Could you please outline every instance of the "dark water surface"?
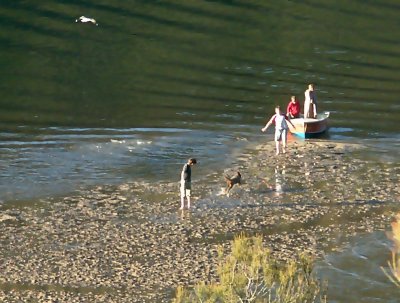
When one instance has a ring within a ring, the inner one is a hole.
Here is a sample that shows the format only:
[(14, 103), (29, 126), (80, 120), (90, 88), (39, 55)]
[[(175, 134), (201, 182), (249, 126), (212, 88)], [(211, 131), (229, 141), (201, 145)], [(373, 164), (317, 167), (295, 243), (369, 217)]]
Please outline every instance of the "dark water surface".
[[(400, 3), (396, 0), (308, 1), (233, 1), (101, 1), (60, 0), (24, 1), (0, 1), (0, 203), (11, 203), (69, 193), (82, 186), (138, 180), (149, 182), (157, 180), (178, 180), (180, 167), (188, 157), (195, 156), (200, 159), (199, 175), (229, 163), (226, 155), (239, 150), (250, 141), (260, 141), (259, 129), (273, 112), (275, 103), (285, 107), (292, 93), (304, 101), (303, 93), (308, 83), (313, 82), (317, 85), (320, 110), (331, 110), (331, 126), (328, 139), (361, 142), (371, 146), (377, 152), (370, 157), (398, 162), (400, 143), (399, 126), (400, 58)], [(75, 19), (82, 15), (96, 18), (100, 26), (75, 23)]]

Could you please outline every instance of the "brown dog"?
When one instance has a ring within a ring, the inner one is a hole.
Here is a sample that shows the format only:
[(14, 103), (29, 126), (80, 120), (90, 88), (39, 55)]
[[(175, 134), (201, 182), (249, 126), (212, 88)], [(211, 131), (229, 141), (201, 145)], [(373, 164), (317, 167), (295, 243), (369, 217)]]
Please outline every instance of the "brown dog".
[(241, 184), (241, 176), (240, 172), (236, 172), (238, 173), (233, 177), (224, 176), (226, 181), (227, 185), (226, 193), (229, 194), (229, 192), (235, 184)]

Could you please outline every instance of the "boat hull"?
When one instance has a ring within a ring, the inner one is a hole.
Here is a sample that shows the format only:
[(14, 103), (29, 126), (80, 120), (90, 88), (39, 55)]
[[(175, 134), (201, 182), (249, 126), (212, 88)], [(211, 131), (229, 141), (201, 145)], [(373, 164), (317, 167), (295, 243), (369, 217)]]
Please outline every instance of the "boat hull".
[(308, 118), (304, 119), (303, 117), (289, 120), (294, 124), (295, 128), (288, 122), (289, 129), (291, 133), (302, 138), (306, 138), (317, 137), (325, 132), (328, 128), (328, 121), (330, 113), (329, 112), (325, 112), (318, 115), (316, 119)]

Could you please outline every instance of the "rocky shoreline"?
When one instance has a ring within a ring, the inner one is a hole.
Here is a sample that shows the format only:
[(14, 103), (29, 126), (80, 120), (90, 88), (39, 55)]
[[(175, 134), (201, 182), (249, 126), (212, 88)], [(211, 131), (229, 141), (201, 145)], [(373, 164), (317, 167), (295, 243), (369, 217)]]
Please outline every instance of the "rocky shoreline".
[[(194, 207), (190, 210), (179, 211), (178, 186), (177, 182), (158, 184), (131, 183), (118, 186), (102, 186), (86, 190), (69, 197), (39, 201), (34, 205), (6, 206), (0, 207), (0, 223), (2, 230), (0, 237), (0, 302), (169, 302), (176, 286), (214, 280), (216, 276), (217, 249), (220, 245), (229, 250), (230, 240), (240, 232), (263, 235), (265, 243), (279, 259), (293, 258), (299, 251), (308, 251), (316, 256), (341, 247), (336, 244), (357, 233), (388, 229), (391, 218), (399, 209), (399, 163), (372, 161), (362, 157), (364, 146), (320, 141), (290, 142), (290, 153), (275, 157), (273, 143), (253, 147), (235, 157), (229, 170), (216, 172), (206, 176), (194, 176)], [(239, 169), (245, 181), (242, 186), (234, 188), (229, 198), (222, 193), (223, 173), (231, 173)]]

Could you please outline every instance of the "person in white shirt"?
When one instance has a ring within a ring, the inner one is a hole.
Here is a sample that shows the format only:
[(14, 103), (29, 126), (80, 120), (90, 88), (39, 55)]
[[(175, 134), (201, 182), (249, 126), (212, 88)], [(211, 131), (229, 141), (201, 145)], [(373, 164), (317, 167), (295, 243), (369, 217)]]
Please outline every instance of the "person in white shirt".
[(305, 94), (304, 109), (304, 118), (316, 118), (317, 116), (317, 99), (314, 84), (309, 84), (307, 89), (304, 94)]
[(295, 127), (285, 114), (281, 112), (280, 106), (276, 106), (275, 109), (275, 113), (270, 119), (266, 125), (262, 128), (262, 132), (265, 132), (271, 124), (275, 123), (275, 134), (274, 138), (276, 143), (276, 155), (279, 155), (280, 151), (280, 141), (282, 144), (282, 149), (283, 153), (286, 153), (287, 139), (288, 126), (287, 123), (288, 121), (295, 129)]

